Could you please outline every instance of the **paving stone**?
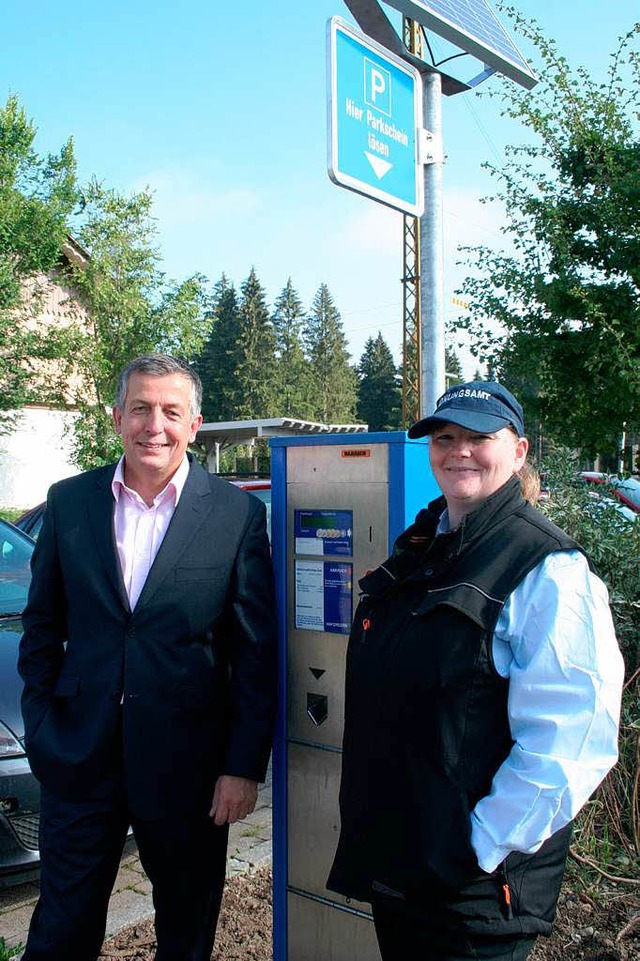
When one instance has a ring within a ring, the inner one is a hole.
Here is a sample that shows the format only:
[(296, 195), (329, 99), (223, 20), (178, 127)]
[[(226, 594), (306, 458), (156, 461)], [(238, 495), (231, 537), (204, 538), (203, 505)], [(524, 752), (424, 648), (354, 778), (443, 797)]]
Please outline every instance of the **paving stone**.
[(265, 865), (270, 864), (272, 859), (272, 842), (270, 838), (253, 847), (247, 857), (252, 867), (259, 867)]
[(111, 937), (127, 925), (137, 923), (153, 915), (153, 906), (150, 894), (150, 884), (149, 891), (145, 893), (126, 888), (113, 893), (109, 903), (109, 912), (105, 937)]

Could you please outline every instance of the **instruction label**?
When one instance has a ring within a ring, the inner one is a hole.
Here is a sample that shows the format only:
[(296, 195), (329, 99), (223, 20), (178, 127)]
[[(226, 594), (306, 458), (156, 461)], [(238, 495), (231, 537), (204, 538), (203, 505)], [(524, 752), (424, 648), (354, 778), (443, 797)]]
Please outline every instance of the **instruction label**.
[(347, 562), (322, 561), (295, 559), (295, 625), (296, 629), (342, 634), (349, 634), (352, 620), (352, 599), (353, 565)]

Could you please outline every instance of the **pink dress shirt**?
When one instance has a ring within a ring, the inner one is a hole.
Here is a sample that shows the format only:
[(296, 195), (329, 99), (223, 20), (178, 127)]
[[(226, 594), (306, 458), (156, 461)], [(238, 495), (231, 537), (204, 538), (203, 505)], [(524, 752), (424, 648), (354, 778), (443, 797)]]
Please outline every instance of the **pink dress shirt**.
[(115, 536), (122, 574), (131, 610), (135, 607), (176, 508), (189, 472), (189, 463), (186, 455), (178, 469), (164, 489), (155, 497), (152, 505), (148, 506), (136, 491), (126, 486), (124, 479), (124, 456), (117, 464), (112, 483), (112, 491), (114, 498), (114, 518)]

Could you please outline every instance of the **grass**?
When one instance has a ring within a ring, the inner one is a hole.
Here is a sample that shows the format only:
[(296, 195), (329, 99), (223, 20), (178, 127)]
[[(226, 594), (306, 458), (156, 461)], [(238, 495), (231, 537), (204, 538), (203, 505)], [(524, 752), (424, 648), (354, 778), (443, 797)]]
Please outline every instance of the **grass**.
[(11, 947), (6, 945), (4, 938), (0, 938), (0, 961), (10, 961), (18, 956), (22, 952), (24, 945), (20, 944)]
[(261, 835), (261, 828), (257, 826), (248, 826), (243, 829), (241, 833), (241, 837), (257, 837)]

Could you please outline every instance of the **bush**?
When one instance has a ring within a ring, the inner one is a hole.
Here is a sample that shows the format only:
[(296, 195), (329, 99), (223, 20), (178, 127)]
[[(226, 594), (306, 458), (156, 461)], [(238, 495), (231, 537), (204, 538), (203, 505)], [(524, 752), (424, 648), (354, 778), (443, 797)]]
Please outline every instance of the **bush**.
[(576, 853), (602, 869), (633, 879), (640, 875), (640, 521), (628, 522), (612, 504), (604, 503), (598, 494), (615, 500), (613, 493), (601, 485), (596, 492), (578, 477), (578, 460), (565, 449), (555, 449), (543, 468), (549, 496), (538, 505), (554, 522), (576, 540), (587, 553), (594, 569), (607, 586), (618, 640), (625, 662), (625, 681), (620, 732), (620, 761), (580, 815), (576, 825)]
[(15, 522), (24, 512), (27, 508), (0, 508), (0, 518), (1, 518), (10, 522)]

